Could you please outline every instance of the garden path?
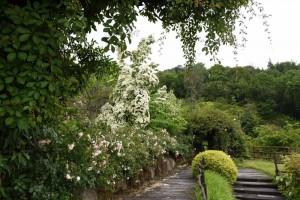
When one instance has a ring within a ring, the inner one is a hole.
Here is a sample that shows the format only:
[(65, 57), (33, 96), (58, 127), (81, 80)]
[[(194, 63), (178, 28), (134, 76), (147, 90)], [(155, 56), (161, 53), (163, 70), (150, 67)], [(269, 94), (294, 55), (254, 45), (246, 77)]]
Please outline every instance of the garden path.
[(192, 177), (191, 167), (189, 166), (185, 166), (181, 168), (176, 170), (175, 173), (168, 177), (162, 180), (161, 184), (156, 184), (156, 187), (151, 187), (147, 189), (141, 194), (135, 197), (127, 198), (124, 199), (127, 200), (190, 200), (195, 199), (195, 197), (194, 188), (197, 182)]

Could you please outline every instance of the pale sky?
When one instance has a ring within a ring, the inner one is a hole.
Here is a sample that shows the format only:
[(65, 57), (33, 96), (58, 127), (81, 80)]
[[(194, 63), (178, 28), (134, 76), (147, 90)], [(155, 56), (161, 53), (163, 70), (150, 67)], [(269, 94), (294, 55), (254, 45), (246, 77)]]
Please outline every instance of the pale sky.
[[(218, 58), (223, 66), (229, 66), (233, 67), (237, 65), (242, 66), (250, 65), (261, 68), (266, 68), (269, 58), (273, 63), (287, 61), (295, 61), (296, 63), (300, 63), (300, 0), (258, 0), (264, 6), (264, 13), (272, 15), (268, 20), (271, 39), (272, 43), (268, 40), (268, 36), (263, 25), (263, 19), (257, 17), (250, 21), (246, 21), (247, 29), (247, 41), (245, 49), (238, 49), (238, 56), (237, 54), (238, 63), (235, 61), (232, 47), (222, 46), (218, 54)], [(163, 48), (161, 52), (158, 43), (154, 44), (152, 48), (153, 53), (151, 57), (153, 62), (159, 64), (158, 69), (161, 70), (172, 68), (178, 65), (184, 65), (185, 61), (183, 57), (183, 53), (181, 47), (181, 42), (175, 38), (176, 34), (174, 33), (167, 33), (164, 42)], [(140, 39), (151, 34), (157, 39), (159, 38), (161, 33), (163, 30), (160, 23), (155, 24), (148, 22), (146, 18), (139, 17), (136, 23), (136, 34), (132, 38), (132, 43), (129, 47), (129, 49), (135, 49)], [(209, 61), (211, 57), (201, 52), (203, 45), (201, 44), (197, 44), (197, 57), (196, 62), (200, 62), (205, 63), (206, 68), (211, 66), (215, 63)], [(100, 41), (103, 34), (100, 30), (91, 34), (90, 37)]]

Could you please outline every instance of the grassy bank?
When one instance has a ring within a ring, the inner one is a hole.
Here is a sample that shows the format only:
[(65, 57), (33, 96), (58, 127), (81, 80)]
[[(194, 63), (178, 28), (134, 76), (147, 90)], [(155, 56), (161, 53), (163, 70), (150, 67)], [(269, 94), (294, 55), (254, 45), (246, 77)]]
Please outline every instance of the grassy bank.
[[(208, 200), (235, 200), (235, 198), (233, 194), (231, 186), (224, 177), (221, 176), (211, 171), (206, 171), (205, 174), (205, 179), (207, 186)], [(198, 185), (196, 188), (196, 199), (198, 200), (202, 200), (200, 189), (200, 188)]]

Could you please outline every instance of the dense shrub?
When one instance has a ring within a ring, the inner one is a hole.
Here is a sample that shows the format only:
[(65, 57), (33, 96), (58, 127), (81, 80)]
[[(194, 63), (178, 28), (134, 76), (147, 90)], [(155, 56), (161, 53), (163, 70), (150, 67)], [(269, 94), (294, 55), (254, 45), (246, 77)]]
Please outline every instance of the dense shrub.
[(198, 176), (198, 165), (200, 161), (201, 161), (203, 157), (205, 162), (204, 169), (206, 170), (210, 170), (215, 172), (219, 174), (227, 179), (229, 183), (233, 184), (236, 180), (238, 171), (236, 166), (232, 159), (227, 155), (224, 152), (215, 150), (207, 150), (196, 155), (192, 162), (192, 168), (193, 176), (196, 177)]
[(293, 154), (285, 157), (284, 162), (284, 166), (287, 173), (280, 176), (276, 178), (277, 183), (278, 183), (281, 190), (285, 197), (289, 200), (298, 200), (300, 196), (300, 155), (299, 153), (297, 154)]
[(203, 141), (206, 141), (208, 145), (208, 149), (220, 150), (224, 151), (228, 153), (230, 149), (233, 149), (237, 147), (243, 146), (245, 134), (242, 132), (239, 121), (230, 115), (223, 111), (215, 108), (209, 104), (199, 104), (189, 109), (191, 110), (187, 115), (187, 119), (188, 123), (187, 128), (187, 132), (195, 136), (194, 145), (198, 151), (203, 151), (202, 147)]
[(288, 125), (283, 128), (278, 127), (274, 127), (265, 125), (262, 125), (258, 127), (254, 130), (258, 133), (258, 137), (253, 140), (253, 144), (261, 146), (300, 146), (300, 129), (296, 126)]
[(152, 94), (149, 106), (150, 116), (151, 116), (151, 120), (148, 126), (148, 128), (155, 131), (159, 130), (164, 129), (173, 137), (177, 140), (179, 146), (178, 146), (176, 151), (169, 151), (176, 156), (180, 152), (183, 156), (188, 156), (192, 155), (192, 143), (193, 139), (191, 135), (184, 134), (184, 131), (186, 128), (187, 121), (183, 118), (183, 111), (182, 107), (183, 107), (182, 101), (176, 98), (172, 91), (168, 92), (167, 91), (165, 86), (159, 89), (158, 89), (156, 93)]

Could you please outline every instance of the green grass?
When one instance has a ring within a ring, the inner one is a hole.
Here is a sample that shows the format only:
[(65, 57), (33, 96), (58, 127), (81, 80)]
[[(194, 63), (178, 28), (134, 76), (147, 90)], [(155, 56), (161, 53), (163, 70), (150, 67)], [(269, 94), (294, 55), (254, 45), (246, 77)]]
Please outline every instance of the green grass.
[[(237, 166), (241, 168), (247, 168), (256, 169), (269, 175), (273, 177), (275, 177), (275, 166), (273, 162), (274, 161), (262, 160), (257, 160), (259, 159), (252, 160), (248, 159), (246, 160), (241, 160), (243, 161), (235, 160), (234, 160)], [(279, 169), (282, 170), (283, 170), (283, 164), (279, 164)]]
[[(206, 171), (205, 172), (205, 179), (207, 187), (208, 199), (209, 200), (235, 200), (235, 198), (233, 194), (231, 185), (228, 183), (226, 179), (218, 174), (208, 170)], [(196, 188), (196, 199), (198, 200), (202, 200), (200, 189), (200, 188), (198, 185)]]

